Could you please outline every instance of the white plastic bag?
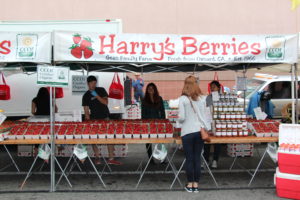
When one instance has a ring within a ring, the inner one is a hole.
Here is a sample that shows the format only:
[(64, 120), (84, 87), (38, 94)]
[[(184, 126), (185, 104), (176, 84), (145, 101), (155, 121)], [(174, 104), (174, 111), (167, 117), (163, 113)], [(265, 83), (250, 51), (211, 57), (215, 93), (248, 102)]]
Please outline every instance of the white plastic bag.
[(278, 147), (276, 143), (268, 143), (267, 150), (267, 152), (272, 160), (275, 162), (273, 163), (277, 163), (278, 157), (277, 151)]
[(39, 144), (38, 153), (38, 157), (46, 161), (48, 161), (51, 154), (51, 150), (48, 144), (41, 144), (40, 146)]
[(153, 151), (153, 157), (158, 160), (162, 163), (165, 159), (167, 155), (167, 150), (165, 145), (163, 144), (156, 144)]
[(75, 155), (76, 155), (79, 160), (84, 161), (85, 159), (85, 157), (86, 159), (88, 155), (87, 152), (86, 145), (81, 144), (77, 144), (76, 146), (75, 144), (74, 150), (75, 151), (73, 151)]
[(177, 99), (173, 99), (169, 100), (169, 107), (172, 108), (178, 108), (179, 106), (179, 98)]

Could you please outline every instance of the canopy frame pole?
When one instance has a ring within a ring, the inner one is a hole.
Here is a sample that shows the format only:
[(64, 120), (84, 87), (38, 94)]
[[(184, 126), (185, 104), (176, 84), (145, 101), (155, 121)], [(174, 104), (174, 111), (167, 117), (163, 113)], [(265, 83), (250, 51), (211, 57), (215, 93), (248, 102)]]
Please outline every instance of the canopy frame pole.
[(55, 104), (53, 106), (53, 100), (54, 102), (53, 95), (53, 90), (52, 92), (53, 87), (51, 85), (50, 90), (50, 123), (51, 147), (51, 157), (50, 161), (51, 166), (50, 170), (51, 178), (51, 183), (50, 192), (54, 192), (56, 191), (55, 184), (55, 143), (54, 126), (54, 114), (55, 108), (53, 110), (53, 107), (55, 107)]
[[(243, 97), (244, 102), (243, 100), (244, 106), (244, 110), (246, 107), (246, 90), (244, 90), (243, 92), (244, 96), (243, 94), (244, 98)], [(243, 67), (243, 77), (246, 78), (246, 68), (244, 64)]]
[(116, 66), (110, 65), (105, 68), (97, 70), (94, 71), (97, 72), (103, 72), (107, 70), (116, 69), (120, 69), (126, 72), (128, 72), (132, 73), (133, 71), (132, 70), (122, 69), (124, 66)]
[(86, 64), (87, 76), (89, 76), (89, 65)]
[(291, 66), (292, 70), (290, 71), (292, 71), (291, 76), (291, 84), (292, 88), (291, 86), (292, 98), (292, 124), (295, 124), (295, 64), (292, 64)]
[(298, 77), (298, 65), (296, 62), (295, 67), (295, 98), (296, 102), (295, 100), (296, 117), (295, 115), (296, 119), (296, 124), (300, 123), (299, 122), (299, 114), (298, 103), (299, 105), (298, 98), (299, 84), (298, 80), (299, 82)]

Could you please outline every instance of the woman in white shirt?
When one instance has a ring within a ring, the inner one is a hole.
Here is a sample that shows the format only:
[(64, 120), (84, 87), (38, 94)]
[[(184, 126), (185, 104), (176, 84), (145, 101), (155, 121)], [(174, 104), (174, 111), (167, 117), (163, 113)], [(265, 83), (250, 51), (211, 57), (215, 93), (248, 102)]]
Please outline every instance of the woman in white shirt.
[(200, 179), (201, 167), (201, 153), (204, 145), (204, 141), (202, 140), (200, 132), (208, 130), (207, 121), (205, 118), (204, 108), (206, 108), (205, 101), (201, 100), (200, 96), (202, 95), (201, 91), (194, 76), (190, 76), (185, 79), (182, 95), (179, 99), (179, 109), (178, 120), (181, 125), (181, 135), (183, 147), (186, 159), (186, 173), (188, 182), (184, 189), (188, 192), (199, 192), (198, 185)]

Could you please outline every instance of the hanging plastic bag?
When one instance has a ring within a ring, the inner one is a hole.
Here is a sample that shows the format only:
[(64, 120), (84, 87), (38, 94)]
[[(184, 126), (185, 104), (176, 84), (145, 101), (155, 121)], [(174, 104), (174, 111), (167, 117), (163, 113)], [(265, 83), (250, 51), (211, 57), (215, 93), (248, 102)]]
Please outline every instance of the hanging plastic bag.
[(278, 147), (276, 143), (268, 143), (267, 150), (267, 152), (272, 160), (273, 160), (274, 163), (277, 163), (278, 159), (278, 156), (277, 151)]
[[(65, 97), (64, 96), (63, 88), (59, 87), (55, 87), (55, 97), (56, 99), (61, 98)], [(50, 94), (50, 87), (47, 87), (47, 88)], [(54, 88), (53, 86), (52, 91), (54, 94)]]
[(109, 90), (109, 98), (116, 99), (123, 99), (124, 97), (124, 88), (122, 84), (121, 83), (118, 73), (115, 73), (111, 84)]
[[(214, 81), (218, 81), (219, 83), (219, 79), (218, 74), (219, 73), (215, 72), (214, 77)], [(211, 94), (211, 92), (210, 83), (212, 82), (208, 83), (208, 93)], [(219, 89), (221, 89), (221, 93), (224, 93), (224, 86), (220, 83), (221, 88)]]
[(156, 144), (153, 151), (153, 157), (158, 160), (162, 163), (166, 158), (167, 154), (167, 150), (165, 145), (163, 144)]
[(9, 100), (11, 98), (10, 93), (10, 88), (8, 84), (7, 86), (4, 76), (4, 75), (1, 71), (2, 83), (1, 85), (0, 83), (0, 100)]
[(48, 163), (49, 158), (51, 154), (51, 150), (48, 144), (41, 144), (40, 146), (39, 144), (38, 153), (38, 157), (44, 160)]
[(87, 152), (86, 145), (81, 144), (77, 144), (76, 146), (75, 144), (74, 150), (73, 152), (82, 163), (84, 163), (85, 160), (88, 156)]

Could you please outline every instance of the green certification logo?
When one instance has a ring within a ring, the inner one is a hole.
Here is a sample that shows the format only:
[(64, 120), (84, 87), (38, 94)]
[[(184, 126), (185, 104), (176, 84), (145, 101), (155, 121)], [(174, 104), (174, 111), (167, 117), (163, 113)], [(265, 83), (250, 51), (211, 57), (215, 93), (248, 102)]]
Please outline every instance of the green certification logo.
[(285, 51), (285, 45), (286, 41), (285, 37), (279, 36), (268, 36), (270, 37), (266, 37), (266, 59), (269, 60), (282, 60), (284, 59)]
[(36, 34), (18, 34), (17, 37), (17, 58), (20, 59), (34, 59), (36, 56), (36, 52), (38, 40), (38, 35)]

